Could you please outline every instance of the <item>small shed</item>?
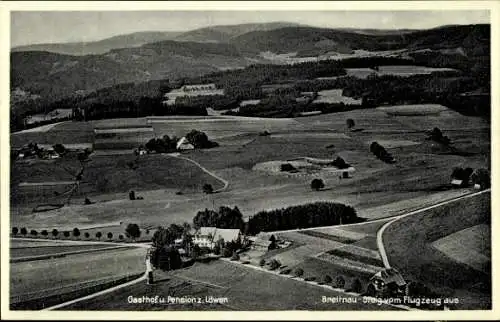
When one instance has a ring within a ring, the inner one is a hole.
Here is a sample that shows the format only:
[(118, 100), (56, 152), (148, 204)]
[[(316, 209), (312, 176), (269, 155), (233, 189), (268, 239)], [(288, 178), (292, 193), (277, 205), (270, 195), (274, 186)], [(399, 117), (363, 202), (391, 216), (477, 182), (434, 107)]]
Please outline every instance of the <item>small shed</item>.
[(407, 283), (399, 271), (394, 268), (387, 268), (378, 272), (372, 276), (368, 289), (368, 293), (393, 293), (389, 295), (393, 295), (405, 293), (406, 289)]
[(452, 179), (451, 184), (452, 186), (457, 187), (462, 187), (463, 183), (463, 180), (456, 179)]
[(194, 148), (194, 146), (190, 143), (189, 142), (185, 137), (182, 137), (177, 143), (176, 148), (179, 150), (193, 150)]

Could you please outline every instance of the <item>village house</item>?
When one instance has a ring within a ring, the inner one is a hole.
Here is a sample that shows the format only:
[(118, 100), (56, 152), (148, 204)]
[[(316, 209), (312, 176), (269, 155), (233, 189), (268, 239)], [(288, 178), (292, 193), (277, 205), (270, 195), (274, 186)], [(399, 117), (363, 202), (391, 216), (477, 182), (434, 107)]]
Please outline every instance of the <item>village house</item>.
[(368, 288), (368, 293), (374, 293), (370, 295), (382, 294), (397, 295), (402, 295), (406, 294), (407, 284), (405, 280), (400, 273), (396, 269), (392, 268), (387, 268), (376, 273), (370, 280)]
[(194, 245), (198, 245), (200, 247), (206, 247), (212, 249), (214, 248), (217, 241), (223, 239), (226, 243), (238, 240), (241, 236), (240, 229), (222, 229), (214, 227), (202, 227), (194, 233), (192, 241)]
[(176, 146), (177, 150), (193, 150), (194, 148), (194, 146), (190, 143), (189, 142), (185, 137), (183, 137), (178, 141)]
[(209, 84), (201, 84), (189, 85), (185, 85), (181, 87), (181, 90), (185, 92), (207, 91), (215, 90), (217, 89), (215, 84), (213, 83)]

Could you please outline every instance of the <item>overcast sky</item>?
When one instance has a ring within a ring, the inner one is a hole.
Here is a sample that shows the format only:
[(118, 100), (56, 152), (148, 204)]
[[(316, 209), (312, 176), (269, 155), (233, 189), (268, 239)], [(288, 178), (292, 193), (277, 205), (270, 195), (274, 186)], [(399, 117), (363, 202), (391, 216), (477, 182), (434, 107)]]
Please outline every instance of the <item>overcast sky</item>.
[(365, 28), (388, 29), (426, 29), (443, 25), (458, 24), (490, 23), (489, 11), (484, 10), (468, 11), (451, 11), (311, 11), (133, 11), (70, 11), (34, 12), (20, 11), (11, 13), (11, 47), (29, 44), (90, 41), (104, 39), (112, 36), (140, 31), (184, 31), (212, 25), (224, 25), (248, 23), (281, 21), (294, 22), (320, 27)]

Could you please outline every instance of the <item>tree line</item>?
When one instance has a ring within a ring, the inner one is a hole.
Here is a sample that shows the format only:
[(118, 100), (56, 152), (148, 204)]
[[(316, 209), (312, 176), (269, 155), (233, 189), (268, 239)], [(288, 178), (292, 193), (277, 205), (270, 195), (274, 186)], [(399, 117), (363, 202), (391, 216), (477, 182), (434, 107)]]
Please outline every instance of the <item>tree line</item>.
[(393, 156), (381, 145), (377, 142), (373, 142), (370, 146), (370, 152), (371, 152), (378, 158), (383, 161), (387, 163), (395, 163), (395, 160)]
[(236, 206), (232, 208), (225, 206), (221, 206), (218, 211), (206, 209), (197, 213), (193, 220), (193, 224), (195, 228), (206, 227), (215, 227), (223, 229), (238, 229), (243, 230), (245, 226), (242, 213)]
[[(162, 136), (164, 137), (158, 138), (153, 138), (148, 141), (145, 145), (146, 149), (158, 153), (166, 153), (173, 152), (177, 151), (177, 145), (180, 139), (176, 136), (170, 137), (167, 135)], [(193, 129), (185, 135), (186, 140), (196, 149), (203, 149), (217, 147), (218, 143), (210, 140), (205, 132), (200, 131)]]
[(251, 235), (255, 235), (262, 231), (268, 231), (294, 229), (353, 223), (360, 221), (354, 208), (343, 204), (331, 202), (317, 202), (313, 203), (266, 211), (262, 211), (249, 218), (248, 222), (247, 233)]

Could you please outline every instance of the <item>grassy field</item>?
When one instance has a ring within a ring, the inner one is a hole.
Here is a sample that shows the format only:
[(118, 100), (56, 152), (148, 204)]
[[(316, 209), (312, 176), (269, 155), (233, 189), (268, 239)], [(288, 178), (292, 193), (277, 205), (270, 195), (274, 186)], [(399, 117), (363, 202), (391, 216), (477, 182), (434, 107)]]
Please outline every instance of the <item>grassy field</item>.
[[(94, 194), (120, 192), (127, 192), (130, 190), (136, 190), (177, 189), (184, 192), (197, 191), (201, 191), (203, 184), (207, 183), (212, 185), (216, 189), (222, 187), (222, 183), (206, 173), (188, 161), (161, 155), (147, 155), (138, 157), (123, 155), (121, 156), (101, 156), (92, 157), (92, 161), (87, 164), (85, 171), (81, 189), (89, 193)], [(132, 170), (127, 163), (133, 162), (138, 168)]]
[(157, 136), (161, 136), (165, 135), (181, 137), (185, 135), (193, 129), (205, 132), (209, 138), (216, 141), (220, 138), (249, 133), (257, 134), (266, 130), (272, 133), (279, 132), (303, 129), (303, 126), (298, 122), (294, 120), (288, 119), (240, 118), (211, 118), (209, 119), (167, 119), (155, 120), (152, 124)]
[[(349, 289), (355, 279), (359, 279), (361, 282), (364, 288), (366, 288), (367, 283), (370, 278), (373, 274), (354, 270), (345, 268), (345, 267), (328, 262), (319, 258), (309, 257), (299, 264), (292, 267), (292, 272), (299, 268), (304, 271), (304, 277), (315, 277), (317, 281), (323, 281), (324, 277), (328, 274), (335, 281), (337, 277), (342, 277), (345, 281), (345, 289)], [(363, 289), (364, 292), (367, 289)]]
[[(316, 201), (335, 201), (352, 205), (360, 216), (371, 219), (390, 216), (441, 198), (447, 193), (451, 170), (454, 166), (489, 167), (489, 125), (480, 119), (446, 111), (437, 116), (403, 116), (391, 117), (376, 108), (294, 119), (282, 119), (182, 117), (153, 118), (159, 122), (152, 124), (157, 135), (183, 133), (195, 128), (216, 136), (220, 146), (212, 149), (188, 151), (183, 154), (229, 182), (228, 190), (207, 196), (200, 191), (200, 185), (207, 181), (217, 189), (222, 184), (187, 161), (149, 155), (141, 159), (135, 171), (126, 165), (135, 158), (131, 155), (111, 156), (93, 156), (80, 188), (80, 195), (72, 200), (71, 206), (44, 213), (32, 214), (30, 208), (20, 210), (13, 207), (11, 220), (14, 224), (37, 228), (45, 225), (71, 227), (113, 222), (135, 222), (141, 225), (165, 225), (190, 221), (199, 210), (227, 205), (239, 207), (245, 218), (259, 211)], [(357, 169), (351, 178), (341, 180), (336, 177), (324, 177), (327, 189), (317, 192), (310, 189), (311, 175), (302, 177), (288, 177), (251, 170), (258, 163), (276, 160), (285, 160), (307, 157), (326, 159), (340, 156)], [(425, 131), (439, 126), (458, 149), (475, 152), (468, 155), (457, 155), (426, 140)], [(375, 158), (369, 150), (370, 143), (376, 140), (385, 143), (389, 151), (398, 161), (391, 166)], [(121, 127), (146, 126), (146, 118), (92, 121), (92, 126)], [(129, 201), (127, 191), (134, 188), (144, 200)], [(346, 122), (348, 118), (355, 119), (356, 131), (347, 131)], [(83, 206), (83, 198), (87, 194), (95, 204)], [(270, 130), (271, 136), (258, 136), (262, 130)], [(184, 191), (184, 195), (176, 195), (177, 191)]]
[(114, 250), (76, 255), (71, 255), (61, 258), (28, 262), (14, 263), (10, 264), (10, 292), (11, 302), (18, 302), (30, 299), (48, 296), (54, 294), (59, 294), (73, 290), (83, 283), (87, 283), (91, 281), (113, 278), (129, 274), (144, 273), (144, 258), (146, 250), (141, 248), (132, 250), (128, 249), (124, 250)]
[(464, 264), (474, 269), (488, 274), (491, 266), (491, 227), (485, 224), (480, 224), (457, 232), (440, 239), (434, 242), (433, 246), (450, 258), (456, 261)]
[[(433, 247), (432, 243), (439, 239), (455, 233), (459, 231), (480, 224), (488, 224), (490, 220), (490, 193), (485, 193), (473, 198), (465, 199), (414, 215), (407, 217), (395, 222), (387, 228), (383, 236), (389, 261), (410, 279), (418, 280), (427, 284), (432, 288), (447, 296), (451, 296), (459, 290), (470, 290), (460, 295), (464, 298), (461, 301), (464, 308), (470, 308), (466, 303), (475, 303), (472, 299), (479, 293), (483, 296), (491, 295), (491, 271), (485, 272), (477, 271), (451, 259)], [(491, 306), (491, 298), (482, 304), (482, 308)]]
[(449, 110), (445, 107), (437, 104), (419, 104), (417, 105), (406, 105), (390, 106), (378, 107), (377, 109), (386, 113), (391, 116), (426, 116), (439, 115), (439, 113)]
[(63, 144), (68, 143), (72, 144), (77, 143), (87, 143), (93, 141), (93, 126), (92, 122), (66, 122), (58, 125), (46, 132), (36, 132), (15, 134), (11, 135), (11, 147), (20, 147), (25, 144), (32, 142), (34, 143), (49, 144), (53, 145), (59, 143)]
[(445, 71), (449, 71), (453, 69), (445, 68), (435, 68), (419, 66), (407, 65), (398, 66), (396, 65), (390, 65), (386, 66), (380, 66), (378, 71), (368, 68), (346, 68), (347, 75), (363, 79), (366, 79), (368, 76), (373, 74), (379, 76), (389, 75), (402, 76), (410, 76), (414, 75), (431, 74), (432, 72)]
[[(149, 194), (142, 191), (159, 190), (171, 190), (189, 195), (193, 193), (201, 193), (202, 187), (205, 183), (211, 184), (215, 190), (222, 187), (224, 183), (203, 171), (197, 166), (188, 161), (163, 155), (148, 155), (137, 158), (133, 155), (121, 155), (119, 156), (92, 156), (91, 161), (86, 163), (82, 181), (72, 195), (70, 191), (76, 186), (69, 184), (50, 186), (35, 186), (19, 187), (19, 183), (27, 181), (40, 183), (73, 180), (75, 174), (79, 172), (80, 166), (79, 162), (72, 158), (63, 158), (52, 161), (37, 161), (33, 163), (14, 162), (11, 172), (11, 196), (13, 219), (13, 224), (19, 224), (18, 217), (31, 215), (31, 209), (37, 205), (50, 203), (55, 204), (66, 204), (70, 193), (72, 197), (70, 201), (72, 205), (83, 205), (86, 196), (94, 202), (102, 200), (103, 196), (114, 194), (112, 200), (121, 199), (128, 199), (128, 190), (135, 190), (137, 195), (147, 199)], [(131, 161), (138, 168), (132, 169), (128, 166)], [(47, 226), (53, 226), (49, 219)], [(46, 218), (44, 214), (40, 214), (41, 218)], [(121, 221), (119, 217), (114, 221)]]
[(15, 248), (10, 248), (10, 258), (15, 258), (37, 256), (56, 254), (68, 252), (94, 250), (111, 247), (115, 245), (70, 245), (72, 246), (64, 245), (60, 245), (56, 246), (43, 246), (37, 247)]
[[(172, 274), (158, 275), (158, 282), (152, 285), (140, 283), (119, 291), (76, 304), (65, 308), (73, 310), (191, 310), (335, 310), (383, 310), (392, 309), (391, 307), (381, 306), (361, 303), (361, 299), (356, 303), (349, 304), (345, 303), (330, 304), (321, 302), (321, 296), (348, 296), (337, 292), (295, 281), (291, 279), (262, 272), (227, 262), (218, 261), (207, 264), (196, 263), (193, 267), (176, 271)], [(204, 296), (227, 297), (228, 303), (224, 305), (205, 304), (185, 305), (169, 305), (133, 304), (126, 302), (129, 295), (140, 297), (161, 295), (166, 298), (168, 295), (177, 297), (190, 296), (205, 298)]]

